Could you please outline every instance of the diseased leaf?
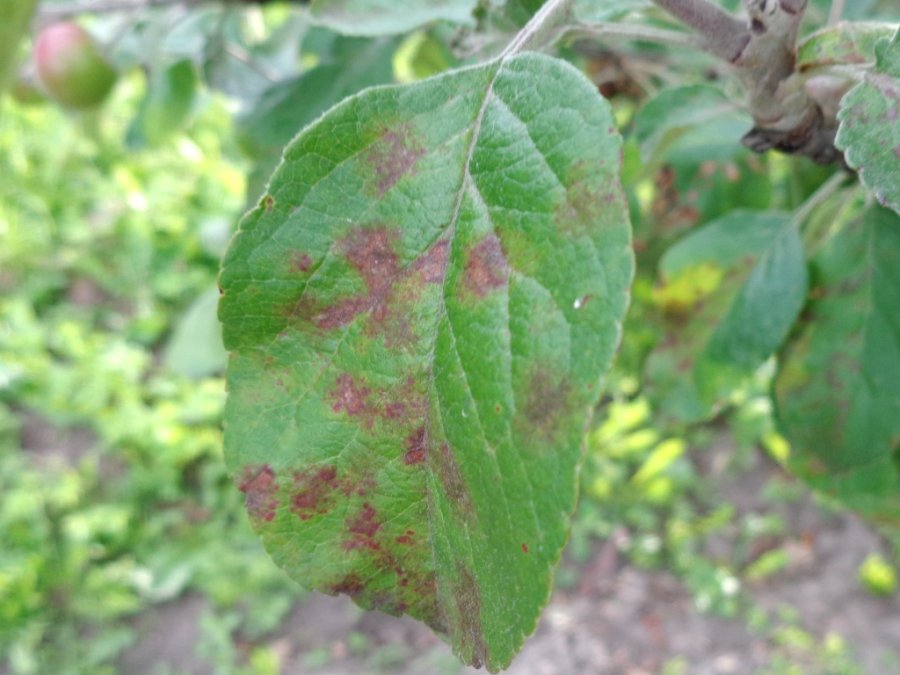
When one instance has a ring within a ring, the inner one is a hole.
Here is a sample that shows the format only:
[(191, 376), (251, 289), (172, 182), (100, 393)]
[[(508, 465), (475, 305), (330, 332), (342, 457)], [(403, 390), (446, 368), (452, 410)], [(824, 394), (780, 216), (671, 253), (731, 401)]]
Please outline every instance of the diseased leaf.
[(798, 45), (796, 67), (800, 71), (827, 66), (869, 63), (875, 61), (875, 48), (879, 41), (893, 36), (895, 28), (888, 24), (872, 22), (843, 22), (836, 25), (827, 27), (808, 36)]
[(775, 386), (778, 419), (792, 447), (789, 461), (792, 469), (812, 483), (883, 523), (900, 527), (900, 333), (900, 217), (889, 210), (875, 206), (829, 241), (813, 260), (814, 279), (810, 304), (801, 323), (802, 328), (785, 348)]
[(311, 15), (316, 22), (345, 35), (374, 36), (404, 33), (434, 21), (445, 20), (466, 25), (472, 24), (472, 16), (477, 0), (313, 0), (311, 7)]
[(667, 251), (660, 263), (661, 282), (656, 299), (668, 316), (671, 324), (670, 337), (655, 350), (648, 361), (649, 395), (663, 403), (660, 407), (681, 421), (697, 421), (710, 415), (721, 400), (761, 365), (780, 347), (804, 302), (807, 284), (805, 263), (802, 246), (796, 229), (785, 215), (774, 213), (736, 212), (709, 224), (691, 234)]
[(348, 593), (360, 606), (417, 617), (448, 637), (460, 658), (495, 671), (506, 666), (535, 626), (567, 534), (568, 517), (574, 506), (583, 432), (619, 338), (633, 268), (627, 207), (618, 180), (621, 144), (608, 106), (584, 77), (565, 62), (538, 55), (520, 55), (439, 76), (410, 86), (368, 89), (331, 110), (292, 141), (259, 206), (246, 216), (224, 262), (220, 314), (229, 351), (226, 458), (245, 496), (251, 519), (273, 558), (303, 584), (330, 593)]
[(900, 30), (892, 40), (883, 40), (876, 49), (877, 62), (873, 70), (865, 74), (864, 81), (857, 85), (843, 98), (838, 116), (840, 124), (835, 146), (844, 151), (847, 164), (858, 171), (862, 182), (872, 190), (880, 203), (900, 213)]

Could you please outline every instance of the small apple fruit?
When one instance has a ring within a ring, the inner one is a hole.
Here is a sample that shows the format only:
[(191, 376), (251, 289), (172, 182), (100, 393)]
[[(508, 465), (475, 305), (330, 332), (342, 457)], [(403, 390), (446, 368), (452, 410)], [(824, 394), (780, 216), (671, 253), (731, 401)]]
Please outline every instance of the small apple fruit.
[(49, 26), (40, 31), (35, 44), (35, 60), (38, 77), (50, 96), (63, 105), (75, 109), (91, 108), (100, 104), (110, 92), (117, 78), (117, 72), (106, 60), (90, 35), (79, 25), (69, 22), (61, 22)]

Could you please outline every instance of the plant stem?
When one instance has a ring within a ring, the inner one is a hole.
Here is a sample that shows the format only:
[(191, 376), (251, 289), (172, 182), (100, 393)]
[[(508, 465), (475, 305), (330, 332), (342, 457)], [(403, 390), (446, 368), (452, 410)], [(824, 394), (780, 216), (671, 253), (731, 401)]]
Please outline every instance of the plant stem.
[(792, 218), (792, 223), (799, 228), (811, 215), (817, 208), (825, 202), (842, 187), (849, 177), (843, 170), (839, 170), (822, 184), (795, 212)]
[(833, 25), (839, 22), (842, 18), (845, 5), (845, 0), (832, 0), (831, 8), (828, 19), (828, 25)]
[(652, 0), (658, 5), (699, 34), (704, 40), (705, 49), (728, 62), (733, 62), (739, 57), (750, 40), (750, 34), (746, 26), (738, 19), (718, 6), (706, 0)]
[(197, 4), (199, 0), (90, 0), (61, 6), (42, 6), (39, 11), (39, 17), (41, 22), (57, 21), (84, 14), (95, 14), (121, 12), (139, 10), (156, 7), (177, 6), (185, 6)]
[(501, 54), (499, 58), (503, 59), (525, 50), (539, 48), (553, 39), (553, 31), (570, 13), (572, 0), (548, 0), (517, 35)]
[(579, 38), (584, 37), (600, 37), (619, 38), (629, 40), (642, 40), (668, 44), (676, 46), (705, 49), (707, 44), (698, 37), (679, 31), (661, 29), (645, 25), (600, 22), (580, 24), (566, 28), (564, 32), (565, 37)]

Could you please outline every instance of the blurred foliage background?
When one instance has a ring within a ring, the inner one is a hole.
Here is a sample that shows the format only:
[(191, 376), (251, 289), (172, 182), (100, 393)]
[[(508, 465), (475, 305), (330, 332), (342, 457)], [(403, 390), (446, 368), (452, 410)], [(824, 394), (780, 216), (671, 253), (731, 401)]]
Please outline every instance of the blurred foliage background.
[[(133, 17), (96, 16), (88, 23), (124, 74), (103, 109), (75, 114), (47, 102), (5, 98), (0, 109), (0, 673), (118, 673), (121, 656), (140, 639), (138, 617), (179, 597), (205, 598), (197, 654), (221, 673), (281, 673), (279, 653), (269, 638), (305, 593), (273, 566), (250, 530), (240, 494), (225, 471), (220, 451), (225, 356), (215, 316), (218, 263), (240, 213), (254, 201), (292, 133), (336, 101), (370, 83), (418, 79), (464, 61), (445, 46), (455, 38), (443, 24), (400, 38), (345, 38), (310, 26), (302, 9), (272, 6), (162, 10)], [(773, 368), (764, 368), (735, 387), (710, 421), (693, 422), (666, 370), (648, 387), (641, 382), (648, 352), (666, 335), (669, 310), (704, 284), (704, 279), (660, 290), (656, 269), (662, 251), (690, 229), (738, 209), (789, 211), (803, 204), (828, 174), (802, 160), (753, 155), (736, 143), (748, 121), (729, 105), (714, 120), (694, 118), (662, 128), (644, 102), (655, 91), (662, 51), (643, 58), (630, 46), (619, 52), (570, 45), (569, 52), (613, 102), (621, 128), (632, 132), (626, 151), (626, 185), (633, 209), (640, 272), (621, 354), (590, 438), (570, 550), (557, 582), (562, 589), (577, 584), (600, 542), (612, 541), (633, 566), (667, 570), (684, 582), (700, 610), (755, 623), (773, 644), (772, 672), (861, 672), (841, 640), (822, 644), (783, 616), (773, 623), (756, 610), (742, 588), (790, 567), (792, 533), (776, 505), (809, 497), (805, 489), (778, 471), (762, 489), (772, 512), (742, 513), (711, 482), (704, 465), (707, 449), (729, 436), (728, 471), (736, 477), (758, 457), (781, 459), (785, 443), (774, 431), (768, 394)], [(852, 586), (896, 598), (895, 564), (881, 548), (869, 551)], [(347, 638), (371, 672), (389, 672), (410, 653), (380, 653), (362, 634)], [(699, 87), (711, 76), (702, 57), (684, 58), (671, 76)], [(864, 199), (850, 187), (833, 198), (851, 210)], [(307, 668), (327, 666), (331, 651), (307, 653)], [(707, 542), (726, 533), (726, 553), (711, 553)], [(850, 10), (858, 16), (877, 11), (871, 1)], [(824, 498), (814, 498), (827, 514), (839, 509)], [(459, 671), (451, 659), (440, 672)]]

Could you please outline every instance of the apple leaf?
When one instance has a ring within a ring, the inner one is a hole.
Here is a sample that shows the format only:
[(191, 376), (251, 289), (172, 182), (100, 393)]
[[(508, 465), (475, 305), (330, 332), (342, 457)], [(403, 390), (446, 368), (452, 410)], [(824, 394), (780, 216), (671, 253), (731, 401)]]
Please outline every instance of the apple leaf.
[(872, 190), (880, 203), (900, 213), (900, 30), (891, 40), (884, 40), (876, 46), (876, 66), (864, 75), (864, 80), (843, 97), (839, 114), (840, 126), (835, 143), (838, 148), (844, 151), (847, 164), (858, 171), (862, 182)]
[(404, 33), (436, 20), (446, 20), (461, 24), (473, 24), (472, 14), (477, 0), (312, 0), (311, 15), (315, 22), (344, 35), (374, 36)]
[(564, 62), (534, 53), (511, 56), (409, 85), (371, 88), (341, 103), (306, 129), (290, 144), (259, 205), (245, 217), (223, 264), (219, 313), (230, 358), (224, 448), (255, 527), (272, 557), (303, 585), (333, 594), (347, 593), (361, 606), (416, 617), (447, 637), (462, 660), (494, 671), (506, 667), (534, 626), (548, 595), (575, 502), (584, 431), (620, 337), (633, 269), (627, 206), (619, 182), (621, 143), (609, 107), (586, 77)]
[(881, 522), (900, 526), (900, 336), (900, 217), (889, 210), (874, 205), (862, 217), (837, 234), (821, 249), (812, 262), (814, 282), (810, 293), (811, 301), (799, 325), (799, 329), (783, 353), (774, 391), (779, 421), (792, 446), (789, 461), (793, 470), (817, 486)]
[(693, 232), (667, 251), (660, 263), (661, 283), (656, 290), (656, 299), (673, 325), (670, 338), (656, 348), (647, 362), (648, 392), (652, 398), (662, 403), (661, 407), (679, 421), (698, 421), (713, 413), (716, 405), (769, 358), (781, 346), (803, 305), (807, 289), (807, 275), (802, 244), (797, 229), (785, 214), (736, 211)]
[(4, 93), (7, 85), (11, 80), (14, 74), (17, 62), (18, 48), (21, 40), (27, 33), (29, 24), (37, 4), (37, 0), (0, 0), (0, 94)]

